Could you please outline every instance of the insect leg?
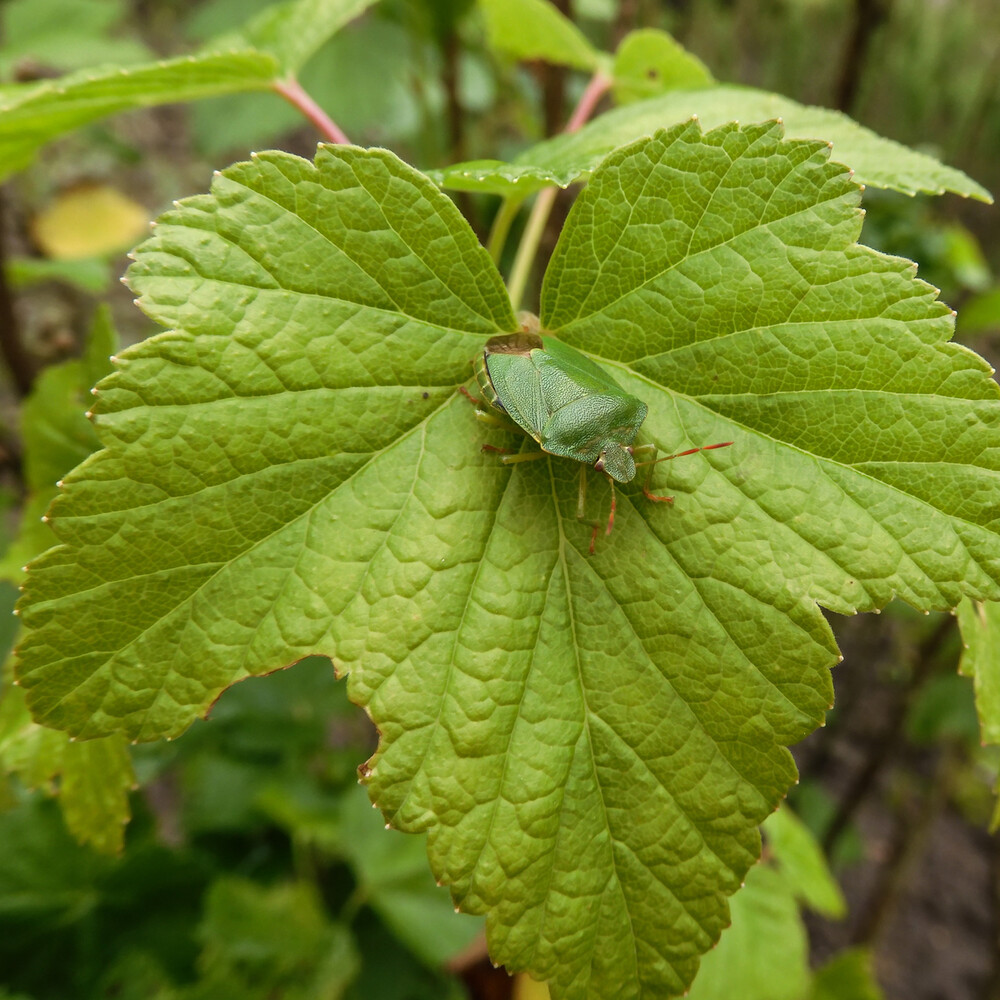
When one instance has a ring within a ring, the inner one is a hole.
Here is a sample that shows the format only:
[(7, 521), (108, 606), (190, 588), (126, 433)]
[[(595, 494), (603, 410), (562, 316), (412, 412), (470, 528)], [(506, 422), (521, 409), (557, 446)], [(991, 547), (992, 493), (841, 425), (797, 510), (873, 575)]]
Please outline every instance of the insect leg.
[(507, 430), (516, 430), (521, 433), (525, 433), (522, 429), (512, 424), (512, 422), (500, 416), (496, 416), (481, 409), (476, 409), (476, 416), (477, 420), (491, 427), (500, 428)]
[(589, 548), (589, 554), (594, 555), (596, 539), (602, 524), (587, 519), (585, 512), (586, 504), (587, 466), (581, 463), (580, 470), (576, 519), (593, 528)]
[[(593, 555), (595, 551), (596, 540), (601, 529), (604, 525), (599, 521), (588, 520), (585, 515), (586, 497), (586, 488), (588, 465), (580, 464), (580, 477), (576, 518), (580, 521), (592, 527), (592, 533), (589, 548), (589, 554)], [(614, 480), (608, 475), (608, 479), (611, 489), (611, 505), (605, 533), (609, 536), (613, 528), (617, 504)]]
[[(502, 464), (508, 465), (518, 463), (532, 461), (548, 457), (546, 452), (539, 450), (537, 451), (532, 451), (515, 454), (506, 454), (501, 459)], [(489, 449), (493, 451), (498, 449)]]
[(651, 443), (635, 447), (632, 454), (637, 455), (641, 452), (654, 457), (641, 462), (636, 462), (636, 468), (647, 467), (646, 477), (642, 489), (643, 493), (650, 501), (673, 503), (674, 497), (653, 494), (650, 490), (653, 468), (657, 462), (656, 455), (658, 450), (656, 444)]

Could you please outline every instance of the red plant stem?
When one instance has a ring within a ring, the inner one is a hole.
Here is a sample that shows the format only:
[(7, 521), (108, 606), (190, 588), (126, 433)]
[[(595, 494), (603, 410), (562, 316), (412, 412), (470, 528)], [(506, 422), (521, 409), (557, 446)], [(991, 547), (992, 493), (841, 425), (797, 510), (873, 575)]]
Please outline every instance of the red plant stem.
[(301, 112), (317, 129), (323, 137), (336, 144), (350, 144), (350, 141), (345, 134), (302, 87), (294, 76), (283, 80), (274, 81), (273, 89)]
[(565, 133), (572, 133), (580, 129), (589, 119), (592, 115), (598, 102), (611, 87), (613, 80), (599, 69), (592, 77), (564, 129)]

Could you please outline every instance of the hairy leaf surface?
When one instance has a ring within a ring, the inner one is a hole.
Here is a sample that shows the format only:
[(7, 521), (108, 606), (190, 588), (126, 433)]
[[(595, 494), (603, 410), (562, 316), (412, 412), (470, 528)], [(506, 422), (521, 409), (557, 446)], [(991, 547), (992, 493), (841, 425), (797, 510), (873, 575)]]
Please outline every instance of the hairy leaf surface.
[[(611, 154), (575, 204), (543, 285), (542, 325), (600, 362), (651, 410), (639, 438), (672, 452), (728, 439), (734, 446), (659, 465), (653, 488), (676, 495), (674, 507), (646, 502), (636, 481), (621, 492), (615, 532), (588, 557), (590, 529), (575, 518), (579, 466), (557, 458), (505, 467), (479, 446), (535, 447), (507, 431), (485, 431), (458, 390), (488, 335), (515, 327), (500, 277), (449, 199), (387, 152), (324, 147), (313, 164), (279, 152), (225, 170), (205, 194), (165, 214), (129, 274), (144, 309), (171, 331), (130, 349), (98, 390), (98, 428), (106, 448), (69, 477), (53, 521), (62, 543), (31, 568), (21, 678), (38, 718), (91, 737), (118, 730), (141, 740), (180, 733), (229, 684), (315, 652), (330, 655), (378, 726), (382, 742), (363, 775), (392, 826), (427, 833), (432, 869), (466, 911), (486, 914), (493, 958), (549, 981), (557, 999), (679, 995), (728, 921), (727, 901), (760, 851), (758, 828), (795, 776), (787, 746), (815, 728), (830, 703), (835, 644), (815, 601), (842, 612), (879, 607), (897, 593), (921, 608), (1000, 596), (999, 393), (984, 362), (949, 341), (953, 317), (907, 263), (857, 245), (859, 190), (822, 142), (783, 142), (778, 123), (706, 133), (688, 122)], [(608, 491), (592, 472), (587, 507), (606, 513)]]

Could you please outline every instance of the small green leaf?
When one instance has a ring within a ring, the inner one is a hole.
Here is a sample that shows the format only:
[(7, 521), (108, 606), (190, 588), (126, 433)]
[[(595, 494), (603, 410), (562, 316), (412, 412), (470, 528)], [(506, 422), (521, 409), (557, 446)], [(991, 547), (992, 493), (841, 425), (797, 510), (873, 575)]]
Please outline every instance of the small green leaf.
[(865, 948), (854, 948), (841, 952), (815, 972), (812, 991), (809, 995), (809, 1000), (884, 1000), (884, 995), (875, 978), (872, 968), (872, 954)]
[(496, 49), (520, 60), (540, 59), (555, 64), (593, 72), (605, 65), (609, 58), (593, 46), (576, 26), (548, 0), (478, 0), (485, 19), (490, 43)]
[(7, 685), (0, 700), (0, 765), (6, 773), (17, 774), (25, 786), (53, 793), (57, 791), (56, 778), (61, 779), (58, 786), (59, 802), (67, 828), (77, 841), (105, 854), (119, 853), (123, 847), (124, 829), (131, 815), (128, 797), (136, 783), (126, 743), (119, 735), (91, 741), (70, 741), (66, 733), (37, 725), (31, 720), (21, 689)]
[(797, 897), (817, 912), (833, 919), (841, 919), (846, 913), (846, 903), (838, 884), (830, 872), (821, 848), (809, 830), (785, 803), (764, 822), (762, 829), (780, 871)]
[(269, 89), (279, 74), (279, 66), (274, 56), (256, 51), (210, 52), (127, 68), (113, 67), (82, 71), (60, 79), (6, 88), (0, 94), (0, 180), (27, 166), (41, 147), (61, 135), (88, 123), (120, 112), (167, 103), (177, 103), (223, 94)]
[(723, 933), (716, 948), (703, 958), (699, 972), (688, 995), (689, 1000), (732, 1000), (737, 994), (740, 1000), (801, 1000), (809, 988), (808, 941), (795, 898), (784, 878), (778, 872), (758, 864), (748, 872), (745, 885), (730, 901), (732, 924)]
[(956, 612), (965, 648), (959, 667), (960, 673), (974, 680), (977, 711), (979, 716), (981, 737), (983, 744), (1000, 744), (1000, 603), (966, 600), (960, 603)]
[(354, 787), (344, 797), (341, 814), (341, 847), (351, 863), (366, 902), (379, 913), (383, 921), (412, 952), (432, 968), (439, 968), (469, 945), (482, 930), (482, 921), (456, 914), (447, 891), (436, 885), (428, 869), (426, 839), (384, 830), (381, 815), (372, 809), (370, 800), (361, 787)]
[(338, 1000), (358, 972), (358, 960), (349, 930), (328, 920), (315, 887), (305, 882), (264, 887), (246, 879), (226, 878), (217, 880), (208, 892), (205, 915), (198, 931), (204, 947), (198, 961), (203, 980), (181, 995), (186, 1000), (214, 1000), (221, 996), (263, 1000), (278, 996), (291, 1000)]
[(706, 66), (696, 57), (687, 51), (666, 32), (655, 29), (641, 29), (627, 34), (615, 54), (613, 66), (614, 87), (613, 92), (616, 103), (625, 104), (652, 97), (673, 89), (698, 88), (713, 85), (715, 81)]
[(833, 143), (832, 158), (854, 169), (856, 181), (871, 186), (889, 188), (909, 194), (950, 192), (992, 203), (990, 193), (959, 170), (943, 165), (936, 159), (879, 136), (840, 113), (823, 108), (804, 106), (784, 97), (751, 88), (727, 85), (698, 90), (675, 91), (608, 112), (573, 134), (556, 136), (522, 153), (512, 163), (499, 165), (496, 161), (460, 163), (430, 174), (439, 184), (450, 189), (491, 192), (522, 197), (553, 183), (563, 187), (587, 178), (606, 155), (619, 146), (696, 115), (706, 130), (733, 120), (747, 123), (781, 118), (788, 137), (822, 139)]

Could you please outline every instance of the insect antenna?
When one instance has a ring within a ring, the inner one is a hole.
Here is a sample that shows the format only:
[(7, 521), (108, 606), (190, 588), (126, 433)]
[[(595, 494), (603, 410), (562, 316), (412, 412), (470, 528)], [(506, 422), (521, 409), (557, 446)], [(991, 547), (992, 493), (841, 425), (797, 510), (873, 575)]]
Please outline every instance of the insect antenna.
[(648, 466), (658, 464), (673, 459), (693, 454), (704, 451), (727, 447), (733, 445), (734, 441), (728, 441), (705, 446), (697, 447), (663, 457), (647, 462), (635, 463), (639, 466)]

